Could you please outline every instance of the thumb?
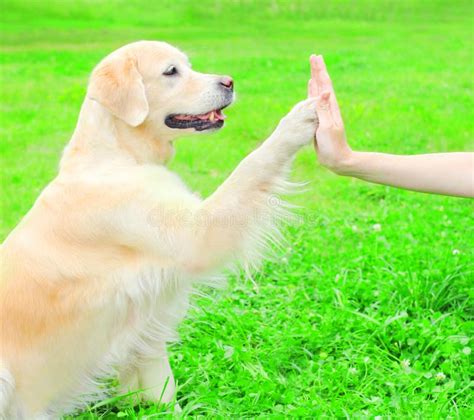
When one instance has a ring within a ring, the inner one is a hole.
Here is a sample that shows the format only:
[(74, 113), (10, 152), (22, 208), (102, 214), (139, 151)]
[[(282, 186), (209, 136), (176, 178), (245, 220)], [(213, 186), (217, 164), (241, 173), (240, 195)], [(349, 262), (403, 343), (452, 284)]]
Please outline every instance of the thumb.
[(311, 77), (308, 82), (308, 97), (316, 97), (317, 95), (317, 87), (315, 82)]
[(320, 95), (316, 99), (316, 108), (320, 125), (326, 126), (330, 126), (334, 124), (334, 120), (330, 110), (330, 106), (329, 102), (331, 93), (329, 91), (325, 91)]

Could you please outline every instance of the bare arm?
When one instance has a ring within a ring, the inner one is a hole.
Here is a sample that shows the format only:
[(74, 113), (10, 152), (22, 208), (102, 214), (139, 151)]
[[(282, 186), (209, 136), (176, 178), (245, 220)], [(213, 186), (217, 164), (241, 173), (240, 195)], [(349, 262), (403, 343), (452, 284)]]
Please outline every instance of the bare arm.
[(350, 158), (339, 166), (337, 172), (343, 175), (353, 176), (367, 181), (382, 184), (423, 192), (468, 197), (474, 197), (474, 153), (449, 153), (410, 155), (404, 156), (380, 153), (360, 152), (352, 152)]
[(309, 84), (309, 95), (317, 97), (317, 108), (320, 124), (316, 134), (316, 148), (320, 163), (340, 175), (356, 177), (367, 181), (416, 191), (465, 197), (474, 197), (474, 153), (449, 153), (410, 155), (398, 155), (353, 151), (347, 143), (343, 122), (333, 87), (324, 62), (321, 56), (312, 56), (310, 60), (312, 77)]

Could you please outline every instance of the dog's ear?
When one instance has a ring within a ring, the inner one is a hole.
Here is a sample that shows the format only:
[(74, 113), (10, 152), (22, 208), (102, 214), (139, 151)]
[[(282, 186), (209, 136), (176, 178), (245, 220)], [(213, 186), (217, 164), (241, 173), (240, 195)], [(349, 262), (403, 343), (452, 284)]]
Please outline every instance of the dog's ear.
[(96, 67), (93, 72), (90, 81), (87, 94), (88, 97), (98, 102), (116, 116), (131, 126), (135, 127), (143, 123), (149, 112), (149, 108), (142, 77), (137, 68), (136, 61), (133, 57), (128, 56), (108, 57)]

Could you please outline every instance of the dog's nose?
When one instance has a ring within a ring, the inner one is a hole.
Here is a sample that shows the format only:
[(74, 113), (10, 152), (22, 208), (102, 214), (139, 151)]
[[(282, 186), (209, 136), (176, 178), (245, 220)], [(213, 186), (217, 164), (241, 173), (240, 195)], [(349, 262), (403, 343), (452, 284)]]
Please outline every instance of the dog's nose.
[(221, 85), (225, 88), (230, 90), (233, 91), (233, 89), (234, 83), (232, 78), (228, 76), (225, 76), (220, 79), (220, 85)]

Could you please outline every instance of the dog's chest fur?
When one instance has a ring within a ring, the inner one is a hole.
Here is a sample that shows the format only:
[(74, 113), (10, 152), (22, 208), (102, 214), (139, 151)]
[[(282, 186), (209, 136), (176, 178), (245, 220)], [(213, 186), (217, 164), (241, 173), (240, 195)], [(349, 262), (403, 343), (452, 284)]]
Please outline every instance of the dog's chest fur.
[(154, 355), (154, 349), (156, 344), (173, 341), (177, 339), (176, 327), (186, 314), (189, 304), (189, 299), (191, 292), (191, 286), (185, 277), (176, 271), (158, 266), (149, 265), (142, 268), (136, 272), (124, 274), (125, 277), (132, 277), (123, 282), (123, 287), (119, 290), (114, 298), (113, 306), (117, 321), (116, 330), (108, 357), (116, 360), (115, 364), (129, 363), (131, 358), (145, 358)]

